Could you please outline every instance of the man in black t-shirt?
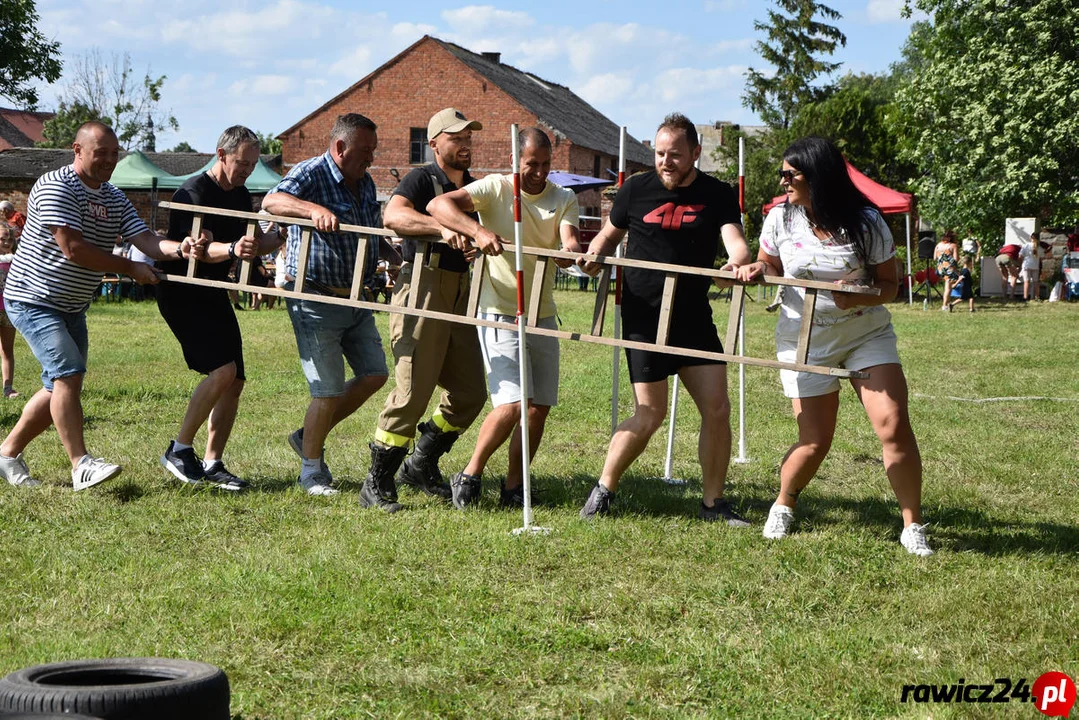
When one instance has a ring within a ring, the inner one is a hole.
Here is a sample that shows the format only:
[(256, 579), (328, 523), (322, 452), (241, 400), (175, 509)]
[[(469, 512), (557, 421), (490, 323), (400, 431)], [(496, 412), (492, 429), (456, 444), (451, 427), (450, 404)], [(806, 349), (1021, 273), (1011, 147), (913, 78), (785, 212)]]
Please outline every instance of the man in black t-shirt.
[[(372, 461), (367, 481), (380, 488), (394, 480), (428, 493), (449, 499), (451, 492), (438, 469), (438, 461), (481, 412), (488, 393), (476, 329), (467, 325), (395, 313), (390, 316), (391, 347), (395, 360), (395, 385), (379, 418), (371, 447)], [(409, 236), (436, 236), (448, 240), (456, 236), (429, 216), (425, 207), (435, 196), (458, 189), (474, 180), (470, 175), (472, 132), (483, 128), (452, 107), (434, 114), (428, 125), (429, 144), (434, 153), (434, 162), (412, 170), (399, 184), (384, 210), (384, 226), (402, 236), (404, 263), (394, 288), (392, 304), (406, 306), (412, 293), (421, 293), (414, 306), (428, 310), (465, 315), (470, 289), (470, 259), (448, 245), (419, 242)], [(414, 453), (405, 461), (405, 456), (437, 385), (443, 388), (438, 407), (427, 422), (420, 424)], [(419, 286), (412, 283), (415, 268), (423, 264)]]
[[(655, 137), (655, 170), (630, 177), (617, 194), (607, 223), (588, 247), (589, 254), (609, 254), (629, 231), (626, 258), (712, 269), (721, 238), (730, 262), (722, 268), (729, 271), (753, 261), (741, 228), (738, 200), (729, 185), (697, 171), (694, 165), (702, 152), (694, 125), (684, 115), (672, 114), (660, 126)], [(748, 526), (723, 496), (731, 445), (726, 367), (722, 362), (672, 354), (626, 349), (626, 354), (636, 402), (635, 413), (615, 429), (601, 476), (580, 514), (583, 519), (606, 514), (622, 474), (643, 451), (666, 415), (669, 376), (677, 373), (702, 415), (698, 447), (703, 494), (699, 517), (710, 522), (721, 520), (732, 526)], [(668, 343), (673, 346), (723, 353), (707, 296), (710, 278), (680, 274), (675, 295)], [(663, 273), (635, 268), (625, 268), (622, 298), (623, 337), (628, 340), (656, 343), (664, 280)], [(579, 264), (592, 275), (599, 271), (600, 265), (580, 259)]]
[[(185, 483), (198, 484), (206, 481), (225, 490), (240, 491), (249, 484), (227, 470), (221, 458), (232, 429), (245, 379), (240, 330), (226, 290), (165, 281), (158, 292), (158, 309), (181, 345), (188, 367), (206, 376), (193, 393), (176, 439), (172, 441), (160, 461), (166, 470)], [(248, 212), (252, 211), (251, 197), (244, 184), (258, 163), (260, 146), (257, 136), (245, 126), (232, 126), (218, 140), (217, 159), (211, 169), (187, 180), (173, 196), (172, 202)], [(196, 268), (196, 277), (227, 282), (230, 268), (236, 258), (249, 260), (274, 250), (285, 239), (277, 233), (263, 235), (257, 225), (255, 237), (246, 235), (247, 220), (216, 215), (204, 215), (202, 229), (209, 240), (204, 259)], [(170, 213), (168, 237), (176, 240), (191, 232), (193, 213), (173, 209)], [(192, 446), (197, 430), (209, 420), (205, 460), (200, 462)], [(170, 275), (186, 275), (188, 262), (178, 259), (159, 263), (159, 269)]]

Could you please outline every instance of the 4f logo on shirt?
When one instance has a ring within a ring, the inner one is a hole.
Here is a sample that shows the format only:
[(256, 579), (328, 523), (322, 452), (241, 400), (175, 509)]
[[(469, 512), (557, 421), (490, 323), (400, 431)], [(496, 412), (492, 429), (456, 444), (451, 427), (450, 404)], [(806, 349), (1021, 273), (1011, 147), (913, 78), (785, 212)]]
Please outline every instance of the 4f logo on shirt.
[(90, 216), (99, 220), (108, 220), (108, 209), (105, 205), (92, 201), (88, 201), (87, 204)]
[(679, 230), (683, 224), (691, 224), (696, 220), (700, 211), (704, 209), (706, 205), (677, 205), (672, 202), (668, 202), (645, 215), (643, 221), (648, 224), (659, 224), (663, 230)]

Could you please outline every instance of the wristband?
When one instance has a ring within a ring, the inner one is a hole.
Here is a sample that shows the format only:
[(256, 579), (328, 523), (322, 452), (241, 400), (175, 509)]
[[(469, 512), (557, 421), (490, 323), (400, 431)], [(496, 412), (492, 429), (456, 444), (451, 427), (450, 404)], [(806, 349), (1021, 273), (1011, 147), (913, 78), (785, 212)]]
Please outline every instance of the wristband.
[(236, 241), (229, 245), (228, 252), (229, 257), (234, 260), (238, 259), (235, 249), (236, 245), (239, 241)]
[(177, 246), (175, 252), (176, 256), (180, 259), (184, 259), (182, 251), (182, 240)]

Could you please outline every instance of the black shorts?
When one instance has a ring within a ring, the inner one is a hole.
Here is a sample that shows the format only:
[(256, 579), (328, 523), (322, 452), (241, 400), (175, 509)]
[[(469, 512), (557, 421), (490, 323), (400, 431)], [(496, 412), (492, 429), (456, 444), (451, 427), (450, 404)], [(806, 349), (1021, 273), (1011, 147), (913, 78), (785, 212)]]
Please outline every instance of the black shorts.
[[(711, 316), (710, 306), (691, 308), (678, 308), (673, 312), (668, 342), (671, 346), (712, 352), (723, 353), (723, 348)], [(631, 383), (660, 381), (676, 374), (683, 367), (703, 365), (726, 365), (724, 361), (667, 353), (631, 349), (627, 348), (626, 353)], [(624, 293), (622, 307), (622, 335), (624, 339), (639, 342), (655, 343), (659, 318), (659, 308)]]
[(159, 311), (181, 345), (186, 363), (190, 369), (205, 375), (231, 362), (236, 362), (237, 379), (245, 379), (241, 334), (237, 320), (226, 290), (164, 282), (157, 286)]

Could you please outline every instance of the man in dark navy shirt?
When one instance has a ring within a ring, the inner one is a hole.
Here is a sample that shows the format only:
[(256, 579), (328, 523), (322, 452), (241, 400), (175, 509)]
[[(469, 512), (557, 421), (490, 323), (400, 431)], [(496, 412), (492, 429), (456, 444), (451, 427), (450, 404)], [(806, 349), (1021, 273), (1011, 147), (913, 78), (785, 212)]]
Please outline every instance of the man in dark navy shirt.
[[(195, 389), (177, 435), (160, 459), (166, 470), (184, 483), (194, 484), (208, 482), (225, 490), (240, 491), (249, 484), (226, 469), (222, 457), (234, 423), (245, 378), (240, 329), (225, 289), (166, 282), (159, 287), (158, 308), (180, 344), (188, 367), (206, 376)], [(188, 179), (173, 195), (172, 202), (248, 212), (252, 211), (252, 199), (244, 184), (259, 162), (259, 140), (253, 131), (241, 125), (227, 128), (218, 140), (217, 159), (210, 170)], [(284, 241), (280, 234), (246, 234), (247, 220), (210, 214), (203, 216), (203, 228), (214, 241), (207, 245), (204, 261), (196, 268), (196, 277), (227, 282), (231, 262), (239, 257), (248, 260), (272, 251)], [(168, 238), (180, 240), (191, 231), (193, 215), (190, 211), (170, 211)], [(205, 462), (199, 460), (192, 446), (199, 427), (208, 422)], [(160, 263), (160, 270), (171, 275), (186, 275), (188, 263), (180, 258)]]
[[(742, 231), (737, 199), (730, 186), (694, 168), (701, 151), (695, 127), (684, 115), (672, 114), (660, 126), (655, 137), (655, 170), (633, 176), (620, 188), (607, 223), (588, 247), (589, 254), (609, 254), (629, 232), (626, 258), (712, 269), (722, 239), (730, 262), (722, 268), (727, 271), (753, 261)], [(748, 526), (723, 496), (731, 445), (726, 367), (722, 362), (680, 355), (628, 349), (626, 353), (636, 402), (635, 414), (618, 426), (611, 440), (603, 471), (580, 514), (584, 520), (607, 513), (622, 474), (643, 451), (666, 416), (669, 377), (677, 373), (701, 414), (699, 449), (703, 495), (699, 518), (709, 521), (721, 520), (732, 526)], [(674, 295), (669, 345), (713, 352), (723, 352), (712, 318), (707, 293), (711, 283), (707, 277), (681, 275)], [(623, 337), (627, 340), (656, 343), (664, 280), (660, 272), (629, 267), (625, 270), (622, 300)], [(601, 266), (581, 259), (580, 264), (593, 275)]]

